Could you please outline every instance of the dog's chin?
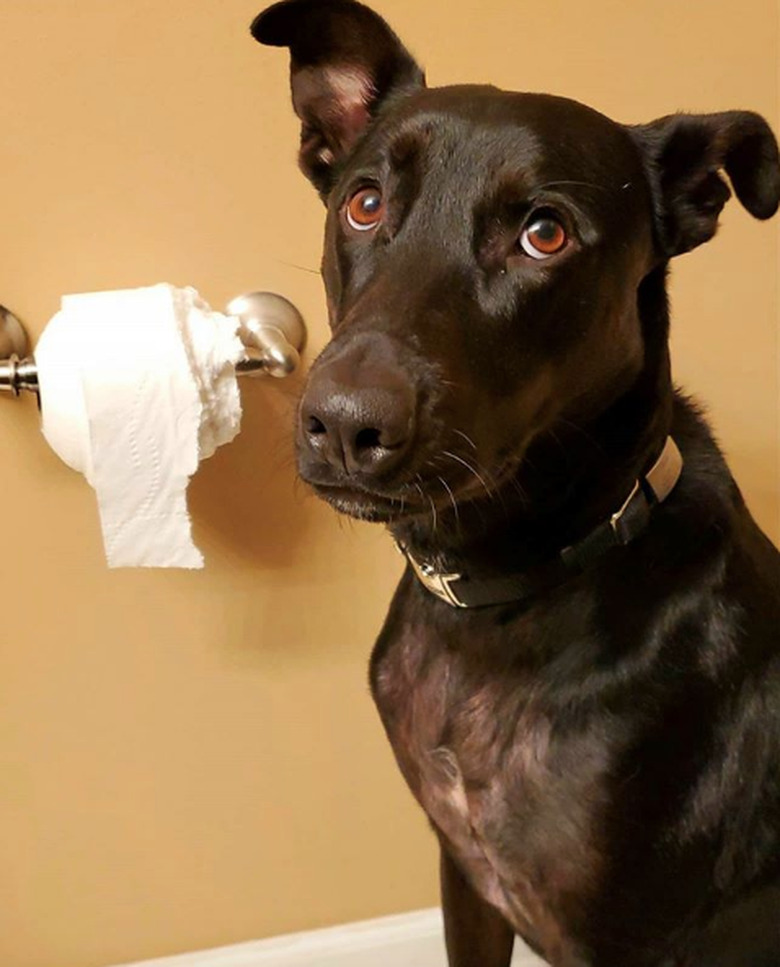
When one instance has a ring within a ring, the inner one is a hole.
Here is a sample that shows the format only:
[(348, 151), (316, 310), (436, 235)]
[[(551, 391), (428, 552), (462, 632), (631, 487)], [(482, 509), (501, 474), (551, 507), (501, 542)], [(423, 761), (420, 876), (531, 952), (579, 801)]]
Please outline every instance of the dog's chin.
[(344, 488), (310, 484), (315, 493), (341, 514), (362, 521), (374, 523), (392, 523), (410, 516), (411, 509), (402, 498), (387, 497)]

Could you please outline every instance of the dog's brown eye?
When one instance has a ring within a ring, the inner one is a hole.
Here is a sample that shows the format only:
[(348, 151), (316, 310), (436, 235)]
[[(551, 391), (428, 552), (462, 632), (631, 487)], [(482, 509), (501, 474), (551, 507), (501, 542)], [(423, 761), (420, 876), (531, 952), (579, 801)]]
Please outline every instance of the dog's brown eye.
[(382, 219), (384, 211), (384, 204), (381, 192), (377, 187), (365, 187), (356, 192), (348, 201), (345, 211), (345, 217), (350, 227), (358, 231), (367, 231), (376, 227)]
[(531, 257), (537, 259), (544, 259), (561, 251), (567, 243), (567, 237), (565, 229), (557, 220), (549, 216), (533, 218), (523, 230), (519, 240), (522, 251)]

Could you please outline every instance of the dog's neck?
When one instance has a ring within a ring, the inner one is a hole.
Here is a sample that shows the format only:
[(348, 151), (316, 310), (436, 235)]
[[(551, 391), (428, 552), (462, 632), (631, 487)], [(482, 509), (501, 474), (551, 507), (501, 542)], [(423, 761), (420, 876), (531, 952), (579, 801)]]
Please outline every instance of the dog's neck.
[(668, 348), (668, 310), (665, 289), (665, 267), (648, 276), (639, 292), (645, 343), (644, 367), (629, 388), (591, 420), (579, 424), (570, 419), (562, 420), (532, 443), (513, 478), (492, 494), (454, 507), (444, 506), (432, 514), (397, 522), (389, 527), (395, 539), (417, 559), (490, 576), (540, 563), (583, 537), (622, 506), (636, 479), (648, 470), (659, 456), (671, 426), (673, 398)]

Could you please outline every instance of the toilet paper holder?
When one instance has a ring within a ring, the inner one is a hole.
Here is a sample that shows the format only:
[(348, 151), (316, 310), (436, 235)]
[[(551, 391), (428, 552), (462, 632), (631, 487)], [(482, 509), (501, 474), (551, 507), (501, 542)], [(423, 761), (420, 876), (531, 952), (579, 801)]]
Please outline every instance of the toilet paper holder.
[[(252, 292), (237, 297), (229, 303), (226, 310), (228, 315), (236, 316), (240, 322), (238, 333), (246, 349), (246, 357), (236, 365), (237, 374), (243, 376), (263, 376), (284, 377), (293, 373), (300, 363), (300, 353), (306, 341), (306, 327), (301, 314), (291, 302), (278, 294), (267, 292)], [(29, 355), (29, 341), (26, 331), (16, 316), (0, 304), (0, 393), (6, 391), (18, 397), (23, 390), (39, 393), (37, 368), (33, 356)]]

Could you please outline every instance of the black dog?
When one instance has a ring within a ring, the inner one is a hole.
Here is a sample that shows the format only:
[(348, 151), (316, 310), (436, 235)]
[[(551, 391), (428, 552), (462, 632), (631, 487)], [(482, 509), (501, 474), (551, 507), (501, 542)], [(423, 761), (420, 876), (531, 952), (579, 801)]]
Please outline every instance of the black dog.
[(702, 417), (670, 384), (665, 278), (669, 259), (712, 238), (729, 190), (718, 171), (724, 168), (739, 200), (758, 219), (774, 214), (780, 194), (779, 150), (765, 121), (748, 112), (666, 117), (643, 126), (625, 127), (571, 100), (473, 86), (426, 90), (422, 72), (382, 19), (353, 0), (287, 0), (257, 17), (252, 34), (263, 43), (291, 48), (293, 104), (303, 123), (300, 161), (329, 207), (323, 266), (334, 338), (312, 368), (299, 411), (299, 469), (318, 493), (345, 514), (386, 523), (409, 561), (372, 658), (371, 687), (401, 770), (440, 838), (446, 937), (451, 967), (507, 967), (516, 933), (557, 967), (773, 967), (780, 965), (780, 555), (753, 522)]

